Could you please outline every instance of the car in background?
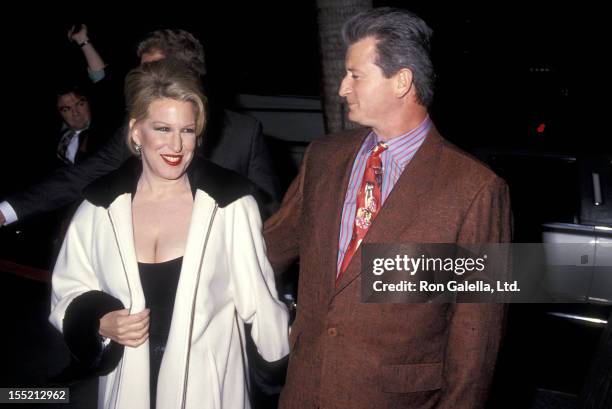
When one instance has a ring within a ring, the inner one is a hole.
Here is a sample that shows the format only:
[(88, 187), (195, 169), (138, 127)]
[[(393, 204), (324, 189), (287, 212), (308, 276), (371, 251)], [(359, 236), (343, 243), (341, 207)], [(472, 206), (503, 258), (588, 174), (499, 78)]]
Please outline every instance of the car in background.
[(514, 242), (525, 243), (544, 243), (546, 248), (547, 288), (558, 302), (583, 302), (606, 305), (612, 305), (612, 156), (575, 155), (514, 151), (482, 152), (478, 154), (496, 173), (506, 180), (510, 188), (514, 220)]
[(545, 285), (555, 301), (545, 304), (511, 304), (508, 311), (508, 324), (499, 362), (493, 397), (499, 398), (490, 406), (495, 408), (540, 407), (578, 408), (580, 396), (584, 396), (590, 386), (594, 384), (592, 367), (605, 356), (600, 349), (612, 308), (612, 156), (588, 154), (568, 154), (516, 149), (477, 149), (472, 152), (487, 164), (509, 184), (514, 224), (513, 241), (519, 243), (544, 243)]

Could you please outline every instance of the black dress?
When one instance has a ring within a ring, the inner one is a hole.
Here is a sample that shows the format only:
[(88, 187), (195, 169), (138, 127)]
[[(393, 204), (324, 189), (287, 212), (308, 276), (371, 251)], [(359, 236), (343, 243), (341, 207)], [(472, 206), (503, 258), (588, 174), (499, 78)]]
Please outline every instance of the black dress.
[(150, 386), (151, 408), (156, 409), (156, 395), (158, 376), (169, 333), (177, 287), (183, 258), (179, 258), (160, 263), (138, 263), (140, 278), (147, 306), (150, 310), (149, 339), (150, 363)]

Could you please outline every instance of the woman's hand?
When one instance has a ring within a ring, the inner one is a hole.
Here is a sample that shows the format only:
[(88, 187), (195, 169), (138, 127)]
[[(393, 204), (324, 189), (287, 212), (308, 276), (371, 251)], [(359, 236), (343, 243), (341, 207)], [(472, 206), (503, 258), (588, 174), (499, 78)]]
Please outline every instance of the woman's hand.
[(123, 309), (110, 312), (104, 315), (100, 320), (99, 334), (123, 345), (131, 347), (136, 347), (142, 344), (148, 338), (149, 322), (149, 317), (150, 309), (145, 309), (138, 313), (129, 315), (129, 309)]

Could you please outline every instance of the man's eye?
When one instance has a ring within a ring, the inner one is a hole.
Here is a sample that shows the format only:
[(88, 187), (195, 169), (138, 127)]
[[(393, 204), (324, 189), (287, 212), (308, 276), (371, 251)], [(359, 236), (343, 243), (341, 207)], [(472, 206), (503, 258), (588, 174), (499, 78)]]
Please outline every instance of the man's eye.
[(59, 111), (65, 113), (63, 112), (67, 112), (71, 109), (68, 107), (61, 107), (59, 110)]
[(357, 75), (353, 74), (350, 76), (354, 79), (356, 79), (361, 78)]
[(169, 132), (170, 130), (170, 128), (168, 127), (157, 127), (153, 129), (160, 132)]

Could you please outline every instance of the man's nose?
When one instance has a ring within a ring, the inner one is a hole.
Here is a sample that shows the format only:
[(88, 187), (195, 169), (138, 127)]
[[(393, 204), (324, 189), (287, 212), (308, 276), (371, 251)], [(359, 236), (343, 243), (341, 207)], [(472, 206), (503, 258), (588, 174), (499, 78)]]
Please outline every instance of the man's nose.
[(346, 97), (347, 94), (350, 93), (350, 81), (346, 75), (342, 80), (340, 84), (340, 86), (338, 92), (341, 97)]

